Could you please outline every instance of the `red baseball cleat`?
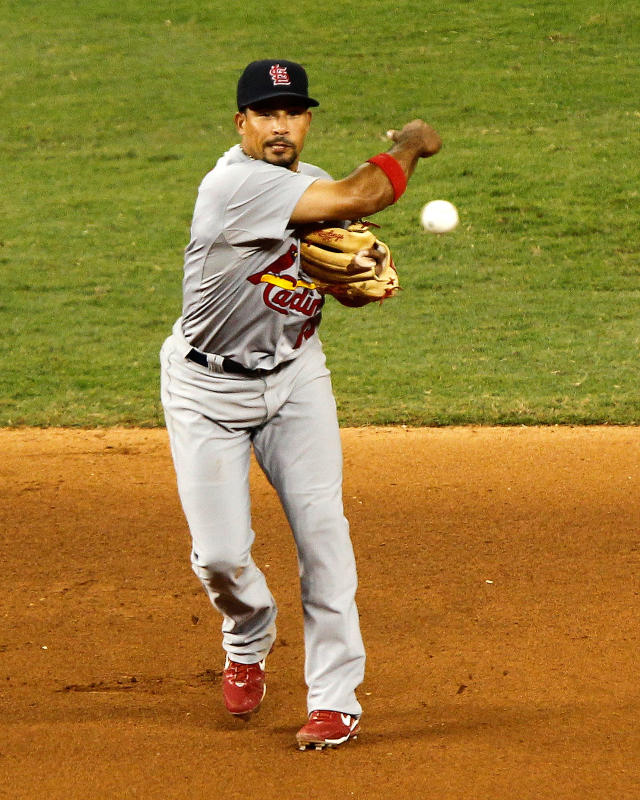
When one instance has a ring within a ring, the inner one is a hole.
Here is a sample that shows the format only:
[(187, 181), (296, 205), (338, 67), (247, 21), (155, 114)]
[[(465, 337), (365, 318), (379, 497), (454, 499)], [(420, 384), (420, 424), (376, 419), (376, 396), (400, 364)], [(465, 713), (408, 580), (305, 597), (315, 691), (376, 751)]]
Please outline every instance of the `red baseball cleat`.
[(265, 675), (265, 660), (251, 664), (242, 664), (233, 661), (227, 656), (223, 673), (222, 689), (224, 702), (228, 711), (235, 716), (246, 718), (257, 712), (266, 692)]
[(300, 750), (313, 749), (322, 749), (326, 747), (335, 747), (357, 737), (360, 730), (358, 717), (336, 711), (322, 710), (311, 711), (308, 722), (297, 732), (296, 739)]

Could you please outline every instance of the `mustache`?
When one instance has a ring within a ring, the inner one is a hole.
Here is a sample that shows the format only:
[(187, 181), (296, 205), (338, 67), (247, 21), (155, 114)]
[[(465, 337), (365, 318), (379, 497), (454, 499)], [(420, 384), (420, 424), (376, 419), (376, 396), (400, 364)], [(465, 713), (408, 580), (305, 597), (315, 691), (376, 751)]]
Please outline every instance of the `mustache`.
[(276, 144), (282, 144), (293, 147), (295, 146), (293, 142), (287, 138), (281, 136), (279, 137), (275, 137), (267, 141), (266, 144), (269, 146)]

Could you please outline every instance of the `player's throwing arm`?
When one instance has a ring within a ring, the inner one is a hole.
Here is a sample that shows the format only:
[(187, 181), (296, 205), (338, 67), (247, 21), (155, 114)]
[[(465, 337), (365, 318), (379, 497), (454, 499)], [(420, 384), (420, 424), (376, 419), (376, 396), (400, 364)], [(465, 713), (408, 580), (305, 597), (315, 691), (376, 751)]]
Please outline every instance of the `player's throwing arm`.
[(414, 120), (399, 130), (389, 130), (386, 135), (395, 143), (388, 151), (376, 155), (358, 167), (346, 178), (336, 181), (318, 180), (307, 189), (298, 202), (290, 220), (295, 224), (313, 223), (323, 220), (356, 220), (373, 214), (396, 202), (404, 192), (419, 160), (435, 155), (441, 149), (442, 143), (440, 137), (433, 128), (422, 120)]

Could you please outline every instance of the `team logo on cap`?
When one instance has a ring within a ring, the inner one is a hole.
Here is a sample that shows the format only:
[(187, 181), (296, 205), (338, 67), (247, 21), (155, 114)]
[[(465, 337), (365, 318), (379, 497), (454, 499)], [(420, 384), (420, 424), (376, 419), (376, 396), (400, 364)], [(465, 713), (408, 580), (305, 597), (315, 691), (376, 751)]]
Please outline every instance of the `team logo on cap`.
[(291, 83), (286, 66), (282, 67), (278, 63), (270, 67), (269, 73), (274, 86), (289, 86)]

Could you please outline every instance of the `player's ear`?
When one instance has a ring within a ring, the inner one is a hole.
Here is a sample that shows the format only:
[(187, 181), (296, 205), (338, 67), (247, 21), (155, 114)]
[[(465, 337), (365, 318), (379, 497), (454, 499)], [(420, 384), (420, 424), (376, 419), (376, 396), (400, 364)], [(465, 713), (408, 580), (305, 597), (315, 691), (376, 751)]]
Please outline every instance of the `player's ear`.
[(234, 120), (237, 132), (241, 135), (244, 131), (244, 127), (246, 123), (246, 114), (240, 111), (235, 114)]

